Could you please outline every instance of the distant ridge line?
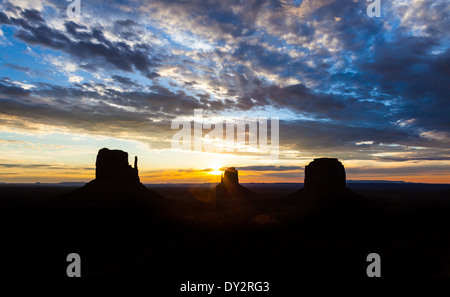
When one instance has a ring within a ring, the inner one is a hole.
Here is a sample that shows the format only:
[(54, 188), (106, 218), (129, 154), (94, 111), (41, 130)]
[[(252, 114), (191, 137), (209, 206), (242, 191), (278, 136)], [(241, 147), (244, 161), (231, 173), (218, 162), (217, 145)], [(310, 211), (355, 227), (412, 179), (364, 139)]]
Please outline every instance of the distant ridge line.
[[(40, 186), (66, 186), (70, 187), (75, 186), (83, 186), (88, 182), (76, 182), (44, 183), (40, 182), (30, 183), (18, 183), (0, 182), (0, 185), (5, 186)], [(433, 184), (437, 185), (442, 184), (442, 185), (450, 183), (433, 183), (413, 182), (399, 181), (377, 180), (347, 180), (347, 183), (354, 184), (360, 184), (365, 183), (374, 184), (378, 183), (389, 184)], [(163, 186), (174, 185), (172, 186), (193, 185), (214, 185), (219, 183), (217, 182), (195, 182), (173, 183), (167, 182), (169, 183), (143, 183), (144, 185), (149, 186), (161, 185)], [(254, 185), (269, 185), (274, 184), (283, 185), (304, 185), (300, 182), (278, 182), (274, 183), (256, 182), (251, 182), (245, 183), (245, 182), (241, 184)]]

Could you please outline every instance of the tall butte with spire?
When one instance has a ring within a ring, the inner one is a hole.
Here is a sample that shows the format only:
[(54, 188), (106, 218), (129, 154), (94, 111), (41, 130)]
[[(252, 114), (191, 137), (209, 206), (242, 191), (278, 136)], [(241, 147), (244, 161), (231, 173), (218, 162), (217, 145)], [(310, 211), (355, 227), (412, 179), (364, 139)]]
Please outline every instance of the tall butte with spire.
[(120, 150), (110, 150), (106, 148), (102, 148), (98, 153), (96, 161), (96, 181), (110, 182), (115, 183), (131, 183), (140, 182), (137, 165), (138, 159), (135, 155), (134, 168), (129, 165), (128, 160), (128, 153)]
[(136, 199), (161, 197), (161, 196), (145, 187), (140, 181), (138, 170), (138, 160), (137, 155), (134, 159), (134, 168), (128, 163), (128, 153), (120, 150), (111, 150), (104, 148), (99, 150), (96, 160), (96, 178), (88, 183), (84, 186), (64, 196), (67, 200), (89, 202), (107, 202), (136, 201)]

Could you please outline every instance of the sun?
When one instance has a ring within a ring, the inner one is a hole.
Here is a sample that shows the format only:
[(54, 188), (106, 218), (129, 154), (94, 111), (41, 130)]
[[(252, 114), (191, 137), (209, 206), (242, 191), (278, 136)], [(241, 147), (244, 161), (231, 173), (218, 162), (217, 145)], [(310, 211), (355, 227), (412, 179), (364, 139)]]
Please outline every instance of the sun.
[(221, 175), (222, 173), (222, 171), (220, 170), (222, 166), (221, 165), (217, 163), (213, 163), (211, 166), (211, 172), (210, 170), (209, 174), (214, 175)]

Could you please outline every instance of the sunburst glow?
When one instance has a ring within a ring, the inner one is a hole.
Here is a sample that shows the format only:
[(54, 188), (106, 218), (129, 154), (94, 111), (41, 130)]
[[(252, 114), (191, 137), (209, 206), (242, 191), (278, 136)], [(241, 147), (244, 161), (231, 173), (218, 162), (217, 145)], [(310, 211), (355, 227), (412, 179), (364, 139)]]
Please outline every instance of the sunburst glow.
[(213, 163), (211, 166), (211, 171), (209, 173), (212, 175), (221, 175), (222, 173), (221, 167), (223, 167), (218, 163)]

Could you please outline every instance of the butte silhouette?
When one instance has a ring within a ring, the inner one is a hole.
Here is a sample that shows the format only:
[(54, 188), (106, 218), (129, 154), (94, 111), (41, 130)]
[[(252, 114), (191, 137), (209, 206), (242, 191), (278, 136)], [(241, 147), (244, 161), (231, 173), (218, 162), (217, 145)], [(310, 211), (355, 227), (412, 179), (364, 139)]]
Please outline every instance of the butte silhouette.
[(163, 200), (162, 196), (150, 190), (140, 182), (137, 164), (138, 160), (135, 156), (134, 167), (128, 164), (128, 153), (120, 150), (111, 150), (104, 148), (98, 151), (96, 162), (96, 178), (80, 188), (63, 196), (68, 201), (92, 203), (109, 203), (146, 202), (155, 202), (159, 200)]
[(311, 210), (329, 209), (347, 207), (351, 207), (354, 203), (358, 201), (359, 195), (346, 187), (346, 176), (345, 169), (341, 162), (336, 158), (318, 158), (311, 162), (305, 168), (304, 187), (290, 195), (289, 198), (307, 208)]
[(220, 204), (235, 203), (245, 203), (245, 198), (254, 196), (256, 194), (243, 186), (239, 184), (238, 171), (233, 167), (229, 167), (222, 173), (221, 178), (221, 182), (215, 187), (211, 190), (210, 194), (213, 200)]

